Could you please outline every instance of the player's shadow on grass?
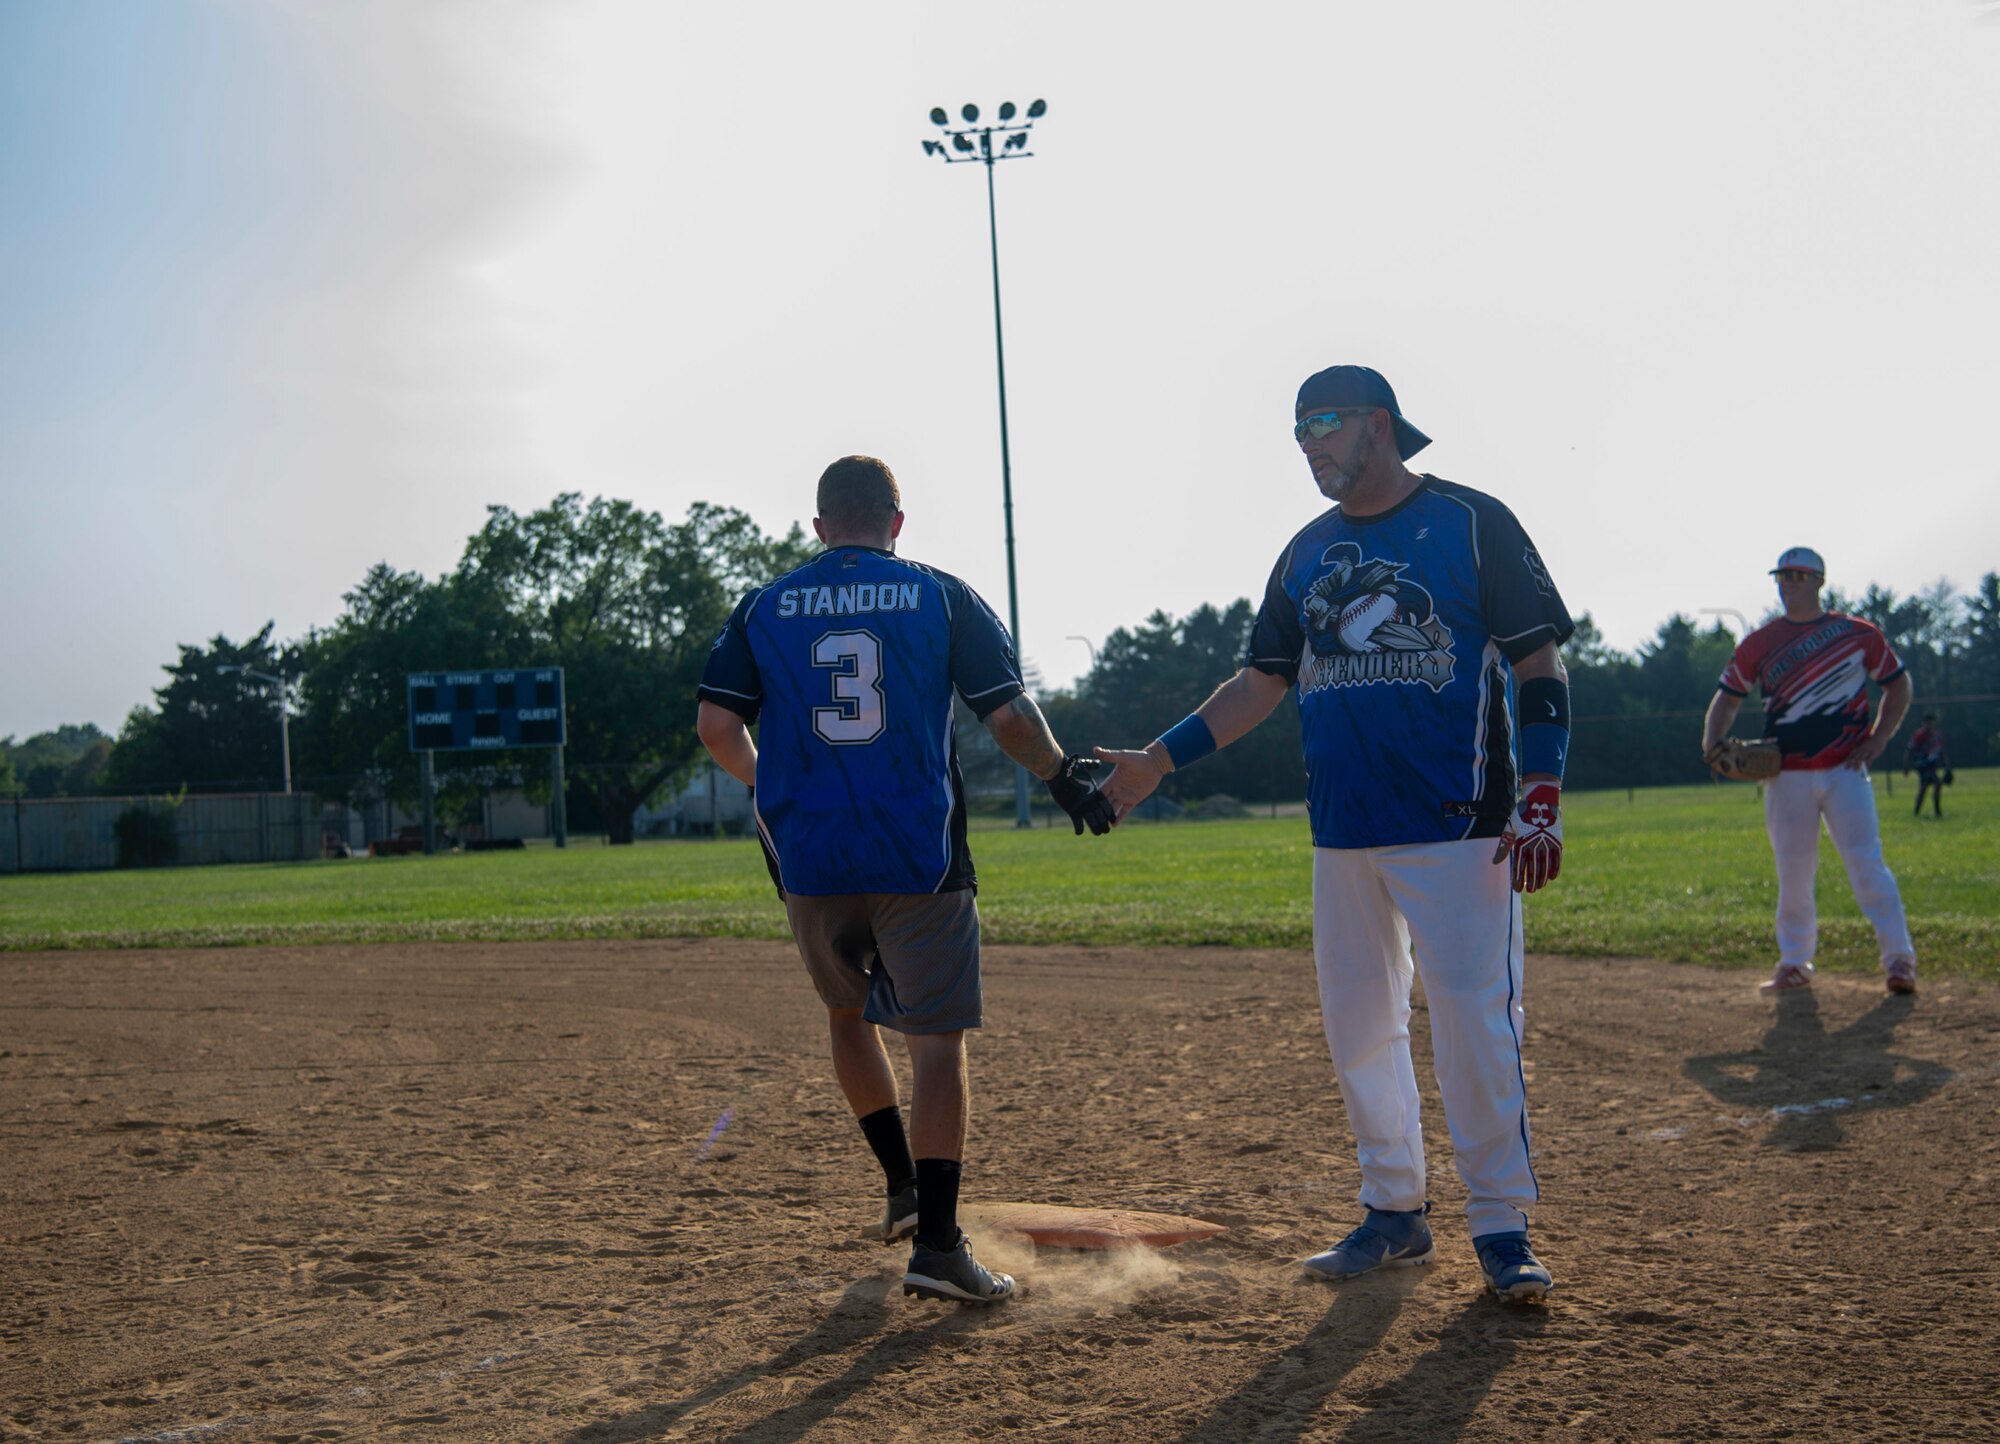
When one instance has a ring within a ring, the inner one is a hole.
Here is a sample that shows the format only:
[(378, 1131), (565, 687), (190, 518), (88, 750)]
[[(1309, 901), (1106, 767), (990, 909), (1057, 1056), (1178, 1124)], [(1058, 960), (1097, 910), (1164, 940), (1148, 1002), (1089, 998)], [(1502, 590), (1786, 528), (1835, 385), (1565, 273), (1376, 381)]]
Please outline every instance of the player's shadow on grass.
[(828, 1354), (840, 1354), (890, 1322), (885, 1296), (900, 1280), (879, 1275), (852, 1284), (820, 1323), (772, 1359), (738, 1369), (673, 1402), (645, 1406), (617, 1418), (586, 1425), (566, 1436), (565, 1444), (627, 1444), (661, 1437), (697, 1411), (722, 1402), (749, 1389), (755, 1399), (782, 1406), (758, 1419), (729, 1425), (720, 1420), (703, 1437), (783, 1442), (803, 1438), (850, 1397), (886, 1369), (909, 1364), (943, 1338), (980, 1326), (986, 1311), (950, 1309), (941, 1315), (930, 1315), (924, 1326), (886, 1334), (861, 1353), (841, 1374), (791, 1398), (791, 1390), (769, 1388), (771, 1381), (789, 1381), (790, 1372)]
[(1184, 1436), (1183, 1444), (1222, 1444), (1226, 1441), (1294, 1439), (1311, 1424), (1322, 1401), (1353, 1368), (1378, 1348), (1410, 1294), (1431, 1270), (1411, 1269), (1376, 1274), (1337, 1287), (1331, 1307), (1300, 1341), (1273, 1360), (1234, 1393), (1218, 1402), (1206, 1417)]
[(1888, 995), (1854, 1022), (1830, 1034), (1824, 1027), (1814, 991), (1805, 988), (1777, 995), (1775, 1020), (1758, 1047), (1741, 1052), (1693, 1057), (1683, 1065), (1684, 1074), (1725, 1105), (1746, 1110), (1746, 1122), (1769, 1117), (1775, 1124), (1763, 1142), (1792, 1152), (1835, 1148), (1844, 1137), (1840, 1119), (1861, 1111), (1907, 1107), (1926, 1099), (1954, 1075), (1945, 1066), (1891, 1052), (1895, 1029), (1911, 1015), (1916, 999), (1906, 995)]

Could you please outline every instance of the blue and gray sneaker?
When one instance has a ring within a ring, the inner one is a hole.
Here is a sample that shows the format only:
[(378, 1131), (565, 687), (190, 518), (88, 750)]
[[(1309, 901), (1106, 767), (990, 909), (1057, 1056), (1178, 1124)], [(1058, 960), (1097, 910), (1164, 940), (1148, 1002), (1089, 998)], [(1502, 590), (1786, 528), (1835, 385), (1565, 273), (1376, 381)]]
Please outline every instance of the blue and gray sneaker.
[(1539, 1303), (1554, 1287), (1553, 1277), (1532, 1251), (1526, 1231), (1482, 1236), (1472, 1241), (1488, 1286), (1503, 1303)]
[(888, 1197), (883, 1218), (880, 1224), (865, 1227), (862, 1234), (864, 1238), (879, 1240), (886, 1245), (913, 1236), (918, 1226), (918, 1193), (916, 1183), (912, 1184)]
[(1401, 1268), (1429, 1264), (1435, 1258), (1435, 1245), (1426, 1219), (1431, 1207), (1427, 1202), (1422, 1209), (1410, 1211), (1367, 1210), (1363, 1223), (1333, 1247), (1304, 1261), (1302, 1268), (1308, 1275), (1327, 1280), (1344, 1281), (1381, 1268)]
[(903, 1282), (903, 1293), (923, 1298), (981, 1304), (992, 1304), (1012, 1297), (1016, 1284), (1010, 1275), (990, 1272), (973, 1259), (969, 1239), (960, 1231), (954, 1249), (942, 1251), (929, 1248), (920, 1241), (915, 1244)]

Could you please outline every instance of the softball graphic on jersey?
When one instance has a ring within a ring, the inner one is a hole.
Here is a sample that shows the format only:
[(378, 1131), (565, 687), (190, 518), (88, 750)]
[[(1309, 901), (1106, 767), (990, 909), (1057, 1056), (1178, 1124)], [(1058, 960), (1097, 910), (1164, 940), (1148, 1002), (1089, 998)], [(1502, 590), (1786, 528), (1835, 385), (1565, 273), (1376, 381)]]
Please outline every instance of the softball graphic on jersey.
[(1343, 541), (1326, 548), (1320, 563), (1329, 569), (1307, 588), (1302, 604), (1308, 633), (1308, 655), (1303, 659), (1299, 686), (1304, 693), (1329, 686), (1362, 685), (1378, 682), (1421, 682), (1438, 691), (1451, 680), (1453, 660), (1451, 633), (1435, 616), (1431, 594), (1406, 576), (1407, 564), (1363, 557), (1359, 545)]

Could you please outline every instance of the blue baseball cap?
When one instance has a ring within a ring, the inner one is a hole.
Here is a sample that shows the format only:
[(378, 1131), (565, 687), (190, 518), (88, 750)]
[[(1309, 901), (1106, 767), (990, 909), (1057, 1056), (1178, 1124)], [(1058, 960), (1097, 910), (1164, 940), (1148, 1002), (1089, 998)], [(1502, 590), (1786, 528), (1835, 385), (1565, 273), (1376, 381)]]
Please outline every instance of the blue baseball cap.
[(1825, 574), (1825, 565), (1820, 555), (1814, 550), (1800, 545), (1788, 549), (1782, 553), (1771, 573), (1775, 575), (1782, 570), (1803, 570), (1818, 574), (1823, 578)]
[(1400, 457), (1406, 460), (1430, 444), (1431, 439), (1401, 416), (1393, 389), (1383, 376), (1372, 368), (1353, 365), (1340, 365), (1327, 368), (1309, 377), (1300, 387), (1295, 408), (1295, 419), (1311, 412), (1361, 408), (1386, 410), (1391, 414)]

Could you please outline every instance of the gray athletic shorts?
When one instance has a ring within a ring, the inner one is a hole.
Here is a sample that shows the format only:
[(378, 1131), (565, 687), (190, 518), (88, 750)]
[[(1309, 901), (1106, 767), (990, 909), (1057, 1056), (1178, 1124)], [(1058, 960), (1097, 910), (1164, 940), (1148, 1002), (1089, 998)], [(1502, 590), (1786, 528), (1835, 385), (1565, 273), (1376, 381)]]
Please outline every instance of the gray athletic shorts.
[(794, 937), (821, 999), (830, 1008), (861, 1008), (867, 1021), (909, 1034), (934, 1034), (981, 1027), (983, 1021), (979, 966), (979, 925), (972, 889), (934, 894), (856, 894), (821, 896), (787, 895), (786, 906)]

